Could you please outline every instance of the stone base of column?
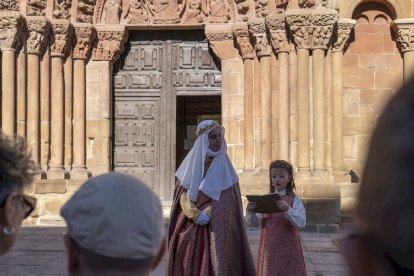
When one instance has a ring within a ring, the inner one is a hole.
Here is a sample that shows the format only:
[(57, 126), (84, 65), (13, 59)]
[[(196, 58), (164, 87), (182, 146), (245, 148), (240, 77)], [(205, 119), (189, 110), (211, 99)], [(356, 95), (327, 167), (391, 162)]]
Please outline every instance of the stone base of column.
[(37, 173), (34, 177), (34, 181), (40, 180), (43, 179), (47, 179), (47, 175), (45, 171), (43, 169), (39, 169), (38, 174)]
[(47, 174), (47, 178), (50, 179), (69, 179), (69, 173), (62, 167), (52, 167), (48, 170)]
[(333, 173), (335, 182), (338, 183), (351, 183), (351, 177), (348, 171), (342, 170), (334, 170)]
[(91, 178), (92, 175), (90, 171), (88, 170), (87, 170), (86, 166), (82, 166), (76, 167), (74, 166), (70, 173), (70, 178), (76, 180), (85, 180)]

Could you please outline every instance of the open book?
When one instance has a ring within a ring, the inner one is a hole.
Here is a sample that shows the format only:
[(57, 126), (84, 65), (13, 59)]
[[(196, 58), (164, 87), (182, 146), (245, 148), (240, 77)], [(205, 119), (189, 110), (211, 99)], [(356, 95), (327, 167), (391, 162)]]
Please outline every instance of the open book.
[(254, 211), (256, 213), (274, 213), (283, 212), (277, 206), (276, 201), (282, 200), (279, 194), (275, 193), (269, 193), (271, 194), (259, 195), (246, 195), (247, 198), (249, 202), (253, 202), (256, 203), (256, 207)]

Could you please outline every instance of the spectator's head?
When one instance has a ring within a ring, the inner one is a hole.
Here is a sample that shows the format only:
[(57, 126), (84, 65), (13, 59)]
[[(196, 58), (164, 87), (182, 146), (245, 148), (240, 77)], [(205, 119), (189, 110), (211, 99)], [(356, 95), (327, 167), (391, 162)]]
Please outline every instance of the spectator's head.
[[(345, 240), (345, 254), (350, 265), (351, 275), (414, 275), (414, 162), (414, 78), (401, 89), (388, 104), (380, 118), (373, 134), (364, 171), (357, 203), (357, 232)], [(384, 271), (383, 274), (375, 274), (379, 271)], [(403, 271), (412, 274), (403, 274)]]
[(131, 176), (119, 173), (107, 173), (88, 180), (69, 200), (60, 211), (67, 224), (68, 229), (65, 239), (68, 255), (68, 267), (70, 275), (146, 275), (157, 265), (164, 251), (165, 244), (163, 219), (160, 201), (153, 191), (141, 181)]
[(36, 199), (23, 194), (24, 187), (32, 182), (34, 173), (34, 163), (30, 159), (30, 155), (27, 150), (27, 147), (24, 140), (20, 137), (13, 139), (4, 135), (0, 134), (0, 256), (6, 253), (14, 244), (23, 219), (29, 216), (35, 207)]

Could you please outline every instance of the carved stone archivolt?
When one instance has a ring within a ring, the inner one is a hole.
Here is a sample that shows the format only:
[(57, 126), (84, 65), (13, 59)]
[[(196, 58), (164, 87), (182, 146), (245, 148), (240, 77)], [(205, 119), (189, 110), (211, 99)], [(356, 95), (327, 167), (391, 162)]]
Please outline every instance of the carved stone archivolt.
[(247, 0), (234, 0), (236, 4), (237, 11), (239, 20), (237, 21), (245, 22), (243, 21), (248, 21), (247, 12), (248, 14), (249, 8), (249, 4)]
[(77, 18), (77, 22), (90, 23), (92, 24), (93, 22), (93, 17), (96, 0), (79, 0), (78, 3)]
[(276, 0), (275, 3), (277, 11), (282, 11), (286, 9), (289, 3), (289, 0)]
[(18, 45), (18, 39), (21, 38), (20, 32), (22, 31), (23, 23), (23, 18), (21, 17), (19, 12), (11, 11), (6, 12), (0, 12), (0, 46), (2, 51), (6, 50), (11, 51), (9, 50), (15, 51)]
[(28, 32), (27, 47), (27, 54), (41, 55), (46, 48), (48, 44), (48, 40), (50, 29), (50, 22), (44, 17), (31, 17), (27, 16), (26, 20)]
[(251, 35), (254, 39), (255, 49), (258, 57), (269, 56), (271, 55), (271, 49), (268, 42), (267, 34), (265, 24), (265, 19), (256, 19), (248, 22), (248, 25), (249, 31)]
[(72, 38), (72, 31), (73, 33), (72, 27), (67, 20), (61, 20), (57, 19), (52, 21), (52, 25), (50, 37), (50, 43), (51, 57), (65, 57), (67, 53), (68, 49), (71, 45), (70, 43)]
[(290, 48), (290, 46), (287, 35), (285, 21), (285, 17), (283, 13), (279, 13), (279, 14), (272, 15), (267, 17), (266, 20), (266, 26), (269, 33), (270, 34), (271, 42), (272, 47), (275, 53), (285, 52), (289, 52)]
[(344, 52), (344, 51), (348, 45), (350, 38), (351, 33), (356, 23), (356, 20), (350, 19), (339, 19), (338, 23), (334, 31), (334, 39), (332, 49), (333, 52)]
[(264, 18), (269, 14), (269, 10), (268, 6), (269, 2), (268, 0), (254, 0), (255, 14), (257, 18)]
[(334, 26), (338, 20), (338, 11), (331, 9), (319, 8), (317, 9), (302, 9), (288, 10), (286, 13), (286, 22), (287, 22), (294, 39), (294, 41), (298, 49), (327, 49), (331, 41)]
[(46, 14), (46, 12), (47, 0), (27, 0), (27, 14), (25, 15), (32, 16), (45, 16)]
[(72, 0), (55, 0), (55, 3), (53, 13), (53, 17), (56, 19), (70, 19), (71, 15), (70, 13), (72, 4)]
[(243, 59), (254, 59), (255, 57), (254, 49), (252, 45), (248, 29), (248, 25), (245, 23), (235, 23), (232, 28), (233, 34), (235, 39), (241, 55)]
[[(175, 24), (179, 23), (186, 24), (221, 23), (226, 23), (232, 21), (235, 16), (235, 3), (230, 0), (98, 0), (96, 4), (96, 12), (94, 22), (108, 24)], [(239, 2), (240, 12), (244, 12), (247, 2), (244, 0)]]
[(21, 10), (20, 9), (19, 5), (19, 1), (15, 0), (0, 0), (0, 10), (17, 11)]
[(314, 6), (315, 6), (315, 0), (299, 0), (299, 2), (298, 3), (301, 8), (310, 8)]
[(94, 38), (95, 33), (93, 28), (91, 24), (76, 24), (74, 28), (75, 33), (74, 40), (74, 45), (75, 45), (73, 53), (73, 58), (76, 59), (83, 59), (83, 60), (87, 59), (91, 51), (92, 46), (92, 42)]
[(97, 38), (93, 52), (92, 59), (100, 61), (115, 61), (119, 56), (119, 55), (123, 50), (124, 44), (128, 37), (128, 32), (123, 27), (116, 29), (102, 28), (97, 30)]
[(392, 27), (393, 30), (396, 35), (397, 39), (396, 37), (397, 44), (401, 52), (403, 53), (411, 51), (414, 51), (414, 20), (410, 19), (398, 19), (393, 22)]

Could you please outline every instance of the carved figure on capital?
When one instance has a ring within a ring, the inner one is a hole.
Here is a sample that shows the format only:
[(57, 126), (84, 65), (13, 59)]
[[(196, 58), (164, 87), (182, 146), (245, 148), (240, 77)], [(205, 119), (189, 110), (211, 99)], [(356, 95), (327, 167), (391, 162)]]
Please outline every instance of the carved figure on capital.
[(338, 20), (338, 16), (336, 10), (330, 10), (326, 9), (327, 12), (319, 14), (313, 14), (311, 17), (311, 25), (315, 26), (313, 39), (313, 48), (327, 49), (331, 41), (332, 37), (333, 29)]
[(397, 40), (397, 44), (400, 49), (400, 51), (404, 53), (405, 52), (414, 50), (414, 29), (408, 28), (401, 29), (403, 28), (399, 29), (398, 29), (397, 33), (398, 35)]
[(59, 19), (70, 19), (70, 12), (72, 4), (72, 0), (55, 0), (55, 7), (53, 13), (54, 18)]
[(92, 27), (75, 27), (75, 45), (73, 55), (74, 59), (87, 59), (91, 49), (93, 38), (94, 40), (94, 32)]
[(0, 10), (17, 11), (19, 11), (20, 10), (19, 3), (17, 0), (0, 0)]
[(149, 12), (144, 0), (130, 0), (129, 3), (125, 4), (123, 9), (122, 16), (123, 20), (128, 24), (138, 24), (147, 23), (149, 22), (149, 18), (148, 16)]
[(286, 29), (285, 23), (285, 19), (284, 15), (281, 13), (272, 16), (268, 16), (266, 19), (266, 26), (269, 32), (271, 41), (272, 47), (275, 53), (284, 52), (289, 52), (289, 44)]
[(46, 15), (46, 11), (47, 0), (27, 0), (27, 16), (44, 16)]
[(247, 14), (249, 10), (249, 4), (247, 0), (234, 0), (234, 1), (236, 4), (238, 14), (239, 18), (239, 21), (243, 22), (248, 20)]
[(79, 0), (78, 5), (78, 13), (77, 18), (78, 16), (78, 22), (91, 23), (93, 23), (93, 16), (96, 0)]
[(254, 59), (255, 57), (254, 49), (251, 43), (250, 37), (249, 33), (247, 29), (241, 29), (235, 28), (234, 30), (233, 28), (233, 33), (236, 39), (236, 42), (239, 48), (240, 52), (241, 55), (243, 59)]
[(254, 37), (255, 47), (256, 52), (258, 57), (266, 56), (270, 56), (271, 54), (271, 50), (269, 45), (267, 36), (266, 31), (264, 18), (262, 21), (258, 22), (252, 21), (254, 22), (248, 22), (249, 30), (250, 34)]
[(299, 2), (298, 3), (301, 8), (310, 8), (314, 6), (315, 4), (315, 0), (299, 0)]
[(255, 12), (257, 18), (264, 18), (269, 14), (268, 3), (269, 5), (268, 0), (254, 0)]
[(42, 20), (38, 19), (29, 19), (28, 17), (27, 22), (28, 33), (27, 46), (27, 53), (30, 54), (41, 55), (47, 47), (50, 30), (50, 23), (46, 19)]
[(343, 52), (347, 46), (350, 39), (351, 33), (355, 25), (355, 23), (341, 23), (339, 22), (336, 27), (335, 29), (334, 36), (334, 41), (332, 49), (333, 52)]
[(51, 55), (57, 57), (65, 57), (68, 46), (68, 42), (71, 41), (72, 35), (72, 30), (70, 27), (69, 23), (52, 23), (50, 42)]
[(208, 0), (208, 6), (209, 22), (212, 23), (225, 23), (229, 22), (230, 18), (230, 11), (229, 4), (227, 0)]
[(149, 0), (148, 4), (154, 17), (154, 23), (157, 24), (169, 24), (178, 23), (180, 22), (180, 18), (179, 16), (182, 6), (178, 6), (177, 0)]
[(1, 50), (11, 50), (15, 51), (18, 45), (18, 40), (21, 36), (19, 35), (23, 25), (23, 20), (18, 12), (12, 11), (14, 12), (0, 12), (0, 44)]
[(98, 41), (94, 50), (93, 55), (93, 60), (100, 60), (115, 61), (116, 59), (122, 51), (124, 43), (127, 39), (127, 32), (123, 31), (103, 31), (105, 30), (97, 32)]

